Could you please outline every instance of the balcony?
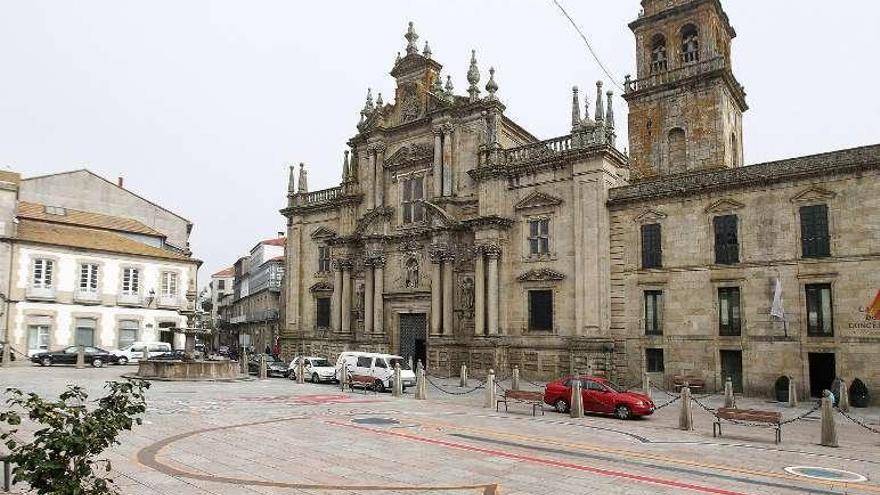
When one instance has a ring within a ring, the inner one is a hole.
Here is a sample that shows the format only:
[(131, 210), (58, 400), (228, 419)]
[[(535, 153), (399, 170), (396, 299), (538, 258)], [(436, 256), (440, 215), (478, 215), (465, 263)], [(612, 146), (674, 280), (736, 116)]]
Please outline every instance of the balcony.
[(56, 293), (55, 288), (51, 287), (29, 287), (26, 292), (26, 298), (30, 300), (50, 301), (54, 301), (56, 298)]
[(121, 306), (126, 306), (139, 307), (143, 305), (143, 301), (141, 295), (138, 293), (133, 293), (129, 294), (123, 293), (117, 296), (117, 304)]
[(628, 77), (625, 83), (625, 94), (629, 94), (680, 81), (692, 77), (724, 69), (727, 67), (726, 60), (722, 55), (702, 61), (690, 63), (671, 70), (657, 72), (641, 79), (633, 80)]
[(180, 298), (176, 295), (160, 295), (157, 299), (156, 306), (162, 308), (177, 309), (181, 306), (181, 302)]
[(74, 298), (75, 302), (86, 304), (99, 304), (101, 301), (101, 296), (99, 292), (95, 291), (89, 291), (77, 290), (74, 294)]
[(328, 203), (339, 197), (343, 189), (339, 186), (331, 188), (305, 193), (296, 194), (294, 198), (294, 206), (309, 206)]

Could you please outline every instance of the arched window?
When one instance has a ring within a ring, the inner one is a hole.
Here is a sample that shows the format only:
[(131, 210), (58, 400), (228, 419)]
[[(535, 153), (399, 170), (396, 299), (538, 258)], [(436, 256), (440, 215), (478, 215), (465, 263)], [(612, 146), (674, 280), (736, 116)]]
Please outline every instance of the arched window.
[(682, 62), (686, 64), (696, 62), (700, 60), (699, 47), (699, 34), (697, 28), (692, 24), (686, 24), (681, 30), (681, 38), (682, 42), (681, 46), (682, 58)]
[(667, 169), (671, 172), (681, 172), (687, 170), (687, 151), (686, 132), (681, 128), (674, 128), (669, 131), (668, 136), (668, 165)]
[(651, 73), (655, 73), (665, 71), (668, 69), (667, 55), (667, 46), (665, 37), (661, 34), (657, 34), (652, 38), (651, 49), (651, 68), (650, 66)]
[(731, 141), (732, 167), (740, 167), (740, 152), (737, 137), (735, 133), (731, 133)]

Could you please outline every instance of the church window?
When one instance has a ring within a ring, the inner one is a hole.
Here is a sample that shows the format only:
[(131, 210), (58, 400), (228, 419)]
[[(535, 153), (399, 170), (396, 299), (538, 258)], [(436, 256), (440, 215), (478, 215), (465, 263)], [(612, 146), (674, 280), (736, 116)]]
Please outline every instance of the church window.
[(696, 62), (700, 60), (699, 47), (699, 36), (697, 28), (692, 24), (688, 24), (681, 29), (681, 37), (682, 43), (681, 48), (682, 58), (682, 62), (686, 64)]
[(665, 36), (658, 34), (653, 37), (651, 48), (651, 73), (655, 73), (665, 71), (668, 69), (667, 47)]
[(553, 294), (552, 290), (532, 290), (528, 292), (529, 316), (529, 330), (540, 331), (553, 331)]
[(642, 268), (658, 268), (662, 267), (661, 224), (647, 224), (641, 226), (642, 256)]
[(662, 335), (662, 319), (663, 293), (659, 290), (649, 290), (644, 292), (645, 312), (645, 335)]
[(737, 230), (738, 224), (738, 217), (735, 215), (726, 215), (722, 216), (716, 216), (713, 220), (715, 243), (715, 262), (718, 264), (735, 264), (739, 262), (739, 253), (738, 234)]
[(718, 289), (719, 313), (719, 333), (723, 336), (741, 336), (741, 318), (740, 289), (737, 287), (725, 287)]
[(803, 257), (814, 258), (830, 256), (830, 239), (828, 223), (828, 210), (827, 205), (813, 205), (801, 207), (800, 209), (802, 252)]
[(833, 336), (832, 292), (830, 284), (810, 284), (805, 287), (806, 294), (807, 312), (808, 336)]
[(423, 177), (412, 177), (401, 181), (402, 192), (401, 196), (402, 222), (405, 224), (420, 222), (424, 221), (424, 206), (422, 203), (424, 196), (423, 181)]
[(331, 252), (329, 246), (319, 246), (318, 251), (318, 272), (323, 273), (330, 272), (331, 268)]
[(537, 219), (529, 221), (529, 250), (531, 256), (537, 256), (549, 254), (549, 219)]
[(669, 131), (668, 138), (668, 155), (669, 159), (668, 168), (672, 171), (683, 171), (687, 170), (687, 144), (685, 131), (681, 128), (675, 128)]

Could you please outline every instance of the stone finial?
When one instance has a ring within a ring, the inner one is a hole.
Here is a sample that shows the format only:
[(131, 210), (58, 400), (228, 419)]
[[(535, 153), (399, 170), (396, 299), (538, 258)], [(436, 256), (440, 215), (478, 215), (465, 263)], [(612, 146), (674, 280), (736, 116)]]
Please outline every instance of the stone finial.
[(447, 98), (451, 100), (454, 96), (454, 88), (451, 76), (447, 74), (447, 77), (445, 87), (445, 93)]
[(595, 116), (595, 121), (600, 122), (604, 120), (605, 107), (604, 107), (602, 89), (603, 85), (602, 81), (597, 81), (596, 85), (597, 87), (597, 94)]
[(440, 74), (437, 75), (432, 82), (431, 89), (431, 93), (438, 97), (443, 97), (443, 88)]
[(349, 178), (350, 171), (349, 164), (349, 154), (350, 154), (349, 150), (344, 150), (344, 157), (342, 171), (342, 182), (347, 182)]
[(408, 55), (414, 54), (418, 54), (417, 42), (419, 37), (414, 29), (414, 25), (411, 20), (408, 24), (408, 28), (407, 32), (404, 36), (408, 43), (406, 49)]
[(380, 109), (384, 106), (384, 104), (383, 98), (381, 92), (379, 92), (378, 95), (376, 102), (376, 106), (379, 110)]
[(304, 166), (304, 163), (300, 163), (300, 167), (298, 185), (298, 193), (308, 193), (307, 180), (307, 172)]
[(368, 88), (367, 94), (364, 107), (361, 112), (362, 117), (365, 118), (371, 114), (374, 108), (372, 93), (371, 88)]
[(581, 122), (580, 110), (579, 95), (579, 90), (578, 86), (572, 86), (572, 107), (571, 124), (573, 129), (579, 126)]
[(296, 191), (295, 182), (295, 168), (292, 164), (289, 167), (289, 174), (288, 193), (293, 195)]
[(490, 72), (490, 77), (485, 87), (485, 88), (489, 94), (489, 100), (496, 100), (495, 94), (499, 88), (497, 83), (494, 78), (495, 71), (494, 67), (490, 67), (489, 74)]
[(582, 122), (587, 123), (593, 122), (590, 116), (590, 101), (587, 92), (585, 92), (584, 97), (584, 117)]
[(607, 98), (607, 107), (605, 119), (607, 126), (611, 128), (615, 127), (615, 121), (613, 107), (613, 100), (614, 92), (609, 90), (606, 94)]
[(476, 59), (475, 50), (472, 50), (472, 55), (469, 69), (467, 75), (467, 79), (469, 83), (468, 93), (469, 93), (471, 102), (477, 101), (479, 98), (480, 91), (477, 85), (480, 80), (480, 74)]
[(430, 59), (431, 59), (432, 55), (432, 53), (431, 49), (427, 40), (426, 41), (423, 50), (422, 54), (425, 58)]

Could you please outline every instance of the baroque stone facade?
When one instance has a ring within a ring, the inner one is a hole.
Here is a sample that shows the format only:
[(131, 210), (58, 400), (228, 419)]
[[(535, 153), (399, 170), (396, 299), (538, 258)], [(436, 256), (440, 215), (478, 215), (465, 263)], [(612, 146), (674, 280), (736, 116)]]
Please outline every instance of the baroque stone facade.
[(713, 390), (729, 375), (749, 393), (765, 394), (779, 375), (792, 376), (805, 391), (837, 374), (878, 384), (880, 367), (868, 357), (880, 350), (880, 338), (853, 320), (869, 321), (872, 294), (877, 292), (880, 227), (877, 222), (879, 146), (743, 167), (741, 114), (746, 110), (745, 93), (730, 70), (730, 42), (735, 34), (718, 0), (643, 0), (643, 14), (630, 25), (637, 37), (638, 79), (627, 79), (631, 157), (617, 150), (612, 96), (600, 83), (585, 116), (578, 88), (573, 91), (570, 134), (540, 142), (505, 115), (493, 69), (482, 96), (476, 54), (471, 54), (467, 95), (458, 95), (427, 47), (419, 54), (412, 24), (406, 35), (407, 48), (390, 73), (398, 82), (393, 104), (369, 93), (354, 136), (344, 154), (340, 186), (309, 193), (304, 165), (291, 171), (288, 205), (282, 212), (288, 219), (286, 352), (318, 354), (331, 358), (346, 349), (382, 350), (425, 360), (436, 373), (453, 372), (464, 362), (477, 373), (519, 365), (527, 377), (548, 378), (575, 370), (589, 370), (629, 384), (638, 381), (645, 370), (666, 385), (678, 374), (698, 376)]

